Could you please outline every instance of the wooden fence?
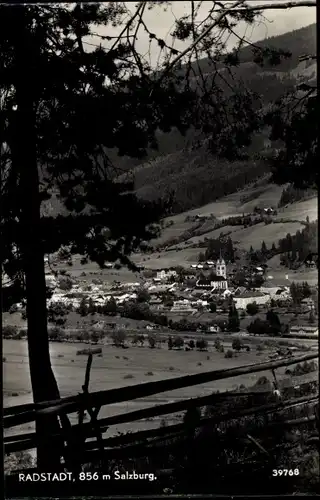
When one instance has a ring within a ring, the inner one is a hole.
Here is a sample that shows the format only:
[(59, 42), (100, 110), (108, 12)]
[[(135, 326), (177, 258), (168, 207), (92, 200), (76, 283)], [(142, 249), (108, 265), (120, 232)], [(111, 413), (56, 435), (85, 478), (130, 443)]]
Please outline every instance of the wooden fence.
[[(37, 404), (30, 404), (4, 408), (3, 424), (5, 429), (13, 428), (22, 424), (33, 422), (40, 418), (44, 419), (49, 415), (65, 416), (77, 412), (78, 416), (78, 423), (61, 429), (60, 433), (39, 436), (34, 432), (4, 436), (5, 454), (18, 451), (35, 449), (40, 442), (48, 441), (48, 445), (57, 439), (72, 442), (80, 436), (83, 441), (83, 452), (92, 455), (94, 451), (101, 453), (108, 450), (108, 456), (115, 456), (131, 452), (138, 453), (146, 453), (151, 444), (164, 440), (171, 436), (177, 436), (184, 432), (184, 424), (180, 423), (154, 429), (145, 430), (104, 439), (103, 435), (111, 426), (175, 413), (187, 410), (191, 408), (200, 408), (228, 398), (253, 396), (255, 392), (228, 392), (220, 393), (158, 405), (112, 416), (106, 418), (98, 419), (98, 415), (102, 406), (128, 401), (174, 390), (243, 375), (271, 370), (273, 376), (275, 388), (281, 389), (281, 382), (276, 379), (275, 369), (311, 360), (318, 358), (318, 353), (310, 353), (299, 357), (282, 359), (257, 364), (207, 372), (164, 380), (91, 393), (88, 392), (92, 355), (89, 356), (83, 388), (83, 394)], [(212, 423), (217, 424), (221, 422), (253, 415), (261, 414), (265, 415), (296, 406), (309, 404), (316, 406), (318, 399), (317, 394), (284, 400), (280, 399), (267, 405), (258, 406), (240, 411), (222, 413), (213, 417), (201, 418), (195, 427), (199, 427)], [(90, 422), (83, 422), (85, 410), (92, 417)], [(316, 380), (317, 373), (309, 374), (308, 381)], [(313, 420), (317, 417), (311, 415), (308, 420)], [(95, 442), (86, 440), (91, 438), (96, 438)], [(132, 443), (139, 443), (137, 449), (137, 444), (132, 447)], [(292, 421), (287, 423), (292, 426)]]

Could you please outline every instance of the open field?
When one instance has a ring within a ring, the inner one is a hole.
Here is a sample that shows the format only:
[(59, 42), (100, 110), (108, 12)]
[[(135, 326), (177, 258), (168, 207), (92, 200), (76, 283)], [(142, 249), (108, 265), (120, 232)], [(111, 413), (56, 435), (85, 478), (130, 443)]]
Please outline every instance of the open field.
[[(285, 237), (288, 233), (295, 234), (297, 230), (302, 230), (307, 216), (312, 221), (317, 219), (317, 198), (313, 197), (308, 200), (294, 203), (278, 210), (278, 214), (274, 218), (277, 223), (266, 225), (262, 223), (246, 228), (235, 226), (226, 226), (222, 228), (210, 231), (200, 236), (193, 237), (188, 240), (175, 246), (178, 251), (174, 258), (170, 252), (170, 262), (172, 257), (175, 263), (180, 260), (179, 265), (187, 265), (191, 261), (197, 261), (197, 257), (195, 257), (196, 249), (190, 249), (190, 253), (185, 253), (189, 245), (202, 241), (206, 238), (218, 238), (221, 233), (225, 234), (231, 232), (233, 241), (241, 249), (248, 250), (251, 246), (255, 249), (260, 249), (263, 239), (269, 247), (273, 243), (277, 244), (279, 239)], [(164, 243), (172, 237), (177, 237), (194, 226), (194, 222), (185, 222), (186, 217), (199, 215), (208, 216), (213, 214), (218, 219), (227, 218), (233, 216), (239, 216), (243, 214), (252, 213), (256, 206), (262, 208), (270, 206), (277, 208), (282, 193), (283, 187), (270, 184), (250, 188), (238, 192), (199, 208), (167, 218), (166, 221), (172, 221), (173, 225), (163, 230), (161, 237), (153, 243)], [(147, 266), (152, 268), (160, 266), (169, 267), (166, 253), (161, 253), (151, 257), (148, 261)], [(211, 225), (213, 221), (208, 221), (203, 227), (207, 224)], [(159, 261), (154, 265), (154, 257)]]
[(298, 229), (300, 230), (304, 227), (298, 222), (289, 222), (285, 223), (275, 223), (267, 225), (261, 223), (242, 229), (232, 232), (232, 239), (235, 246), (244, 249), (249, 250), (251, 245), (255, 249), (260, 250), (262, 241), (266, 241), (267, 247), (271, 247), (272, 243), (278, 244), (279, 239), (285, 238), (288, 233), (295, 234)]
[[(207, 371), (234, 367), (264, 361), (268, 359), (269, 350), (267, 348), (257, 356), (257, 352), (254, 348), (249, 352), (242, 352), (236, 357), (226, 360), (223, 353), (219, 353), (209, 347), (209, 352), (202, 352), (170, 351), (166, 348), (151, 350), (147, 347), (141, 348), (137, 347), (124, 350), (109, 346), (103, 346), (103, 358), (94, 357), (91, 373), (90, 386), (90, 391), (96, 391), (131, 385), (141, 382), (160, 380)], [(27, 341), (3, 340), (3, 354), (6, 358), (3, 368), (4, 407), (32, 402), (31, 387), (28, 366)], [(125, 402), (103, 407), (100, 413), (101, 418), (117, 413), (131, 411), (153, 404), (209, 394), (214, 391), (231, 389), (241, 384), (249, 386), (253, 384), (263, 375), (271, 379), (271, 374), (262, 372), (258, 374), (251, 374), (178, 390), (129, 402)], [(50, 347), (53, 369), (60, 389), (61, 397), (74, 395), (81, 391), (84, 378), (87, 356), (76, 356), (77, 350), (85, 346), (80, 344), (65, 344), (51, 343)], [(143, 421), (125, 424), (111, 429), (112, 434), (119, 431), (137, 430), (160, 425), (159, 419), (151, 421)], [(29, 423), (17, 428), (13, 428), (11, 432), (26, 432), (33, 428)], [(277, 374), (280, 378), (284, 376), (285, 369), (279, 369)]]
[(274, 217), (276, 220), (289, 218), (288, 219), (296, 220), (305, 221), (307, 216), (309, 217), (310, 221), (314, 221), (318, 219), (318, 199), (316, 196), (305, 201), (300, 201), (287, 206), (287, 208), (283, 207), (278, 211), (278, 215)]
[(149, 256), (139, 255), (135, 255), (133, 259), (138, 265), (142, 265), (149, 269), (162, 269), (174, 267), (178, 266), (182, 266), (189, 267), (193, 263), (197, 263), (200, 250), (197, 248), (185, 248), (181, 250), (173, 250), (159, 253), (155, 253)]
[[(98, 265), (93, 262), (89, 262), (84, 265), (80, 263), (81, 257), (78, 255), (74, 255), (72, 259), (73, 265), (69, 267), (64, 263), (59, 263), (53, 268), (57, 271), (62, 269), (67, 270), (70, 275), (75, 278), (82, 278), (90, 284), (93, 279), (100, 279), (107, 282), (111, 283), (114, 281), (120, 281), (124, 283), (129, 282), (137, 282), (141, 280), (141, 275), (124, 268), (117, 270), (113, 268), (109, 269), (100, 269)], [(47, 265), (46, 272), (50, 273), (50, 270)], [(84, 272), (86, 274), (82, 276)]]
[[(216, 201), (203, 206), (199, 208), (188, 211), (182, 213), (168, 218), (167, 220), (172, 220), (175, 224), (180, 223), (188, 216), (195, 216), (199, 214), (208, 216), (212, 214), (219, 219), (245, 214), (253, 211), (254, 207), (263, 207), (270, 206), (277, 207), (280, 199), (283, 188), (282, 186), (277, 186), (273, 184), (263, 186), (250, 187), (227, 196)], [(250, 201), (245, 201), (246, 198), (250, 198), (254, 198)]]
[[(191, 244), (201, 242), (205, 240), (205, 238), (210, 238), (214, 239), (219, 237), (222, 233), (224, 235), (229, 233), (233, 233), (243, 227), (244, 226), (234, 226), (228, 225), (221, 228), (211, 231), (200, 236), (196, 236), (191, 238), (187, 240), (187, 245)], [(183, 247), (183, 243), (178, 246)], [(231, 234), (231, 238), (233, 238), (233, 234)]]
[[(186, 231), (191, 229), (196, 226), (196, 222), (185, 222), (184, 218), (179, 220), (172, 225), (168, 227), (164, 227), (164, 228), (161, 232), (160, 236), (156, 239), (150, 241), (151, 245), (156, 245), (163, 244), (167, 241), (171, 240), (171, 239), (179, 236)], [(165, 220), (168, 222), (174, 218), (170, 218)]]

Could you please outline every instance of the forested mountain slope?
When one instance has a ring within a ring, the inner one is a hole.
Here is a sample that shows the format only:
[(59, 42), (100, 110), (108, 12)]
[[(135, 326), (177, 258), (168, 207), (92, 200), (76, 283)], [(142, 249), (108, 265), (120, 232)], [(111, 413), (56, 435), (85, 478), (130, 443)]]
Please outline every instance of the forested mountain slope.
[[(242, 188), (249, 182), (268, 172), (268, 166), (261, 160), (253, 160), (232, 163), (218, 159), (209, 152), (206, 146), (206, 137), (190, 129), (184, 138), (176, 129), (167, 134), (158, 133), (158, 151), (149, 151), (147, 159), (143, 163), (126, 158), (114, 158), (116, 164), (127, 170), (132, 170), (134, 176), (136, 189), (139, 195), (149, 198), (165, 197), (170, 191), (175, 196), (174, 209), (175, 213), (197, 207)], [(240, 64), (233, 69), (234, 79), (260, 95), (265, 105), (274, 102), (301, 82), (314, 83), (316, 79), (316, 65), (314, 61), (299, 61), (300, 56), (316, 53), (316, 24), (258, 42), (254, 46), (272, 49), (280, 49), (293, 55), (284, 59), (277, 65), (271, 64), (267, 56), (263, 63), (254, 61), (256, 56), (254, 47), (245, 47), (239, 53)], [(250, 152), (252, 158), (266, 147), (270, 147), (267, 131), (254, 139)], [(194, 68), (194, 84), (196, 84), (198, 71), (210, 78), (210, 73), (216, 70), (208, 59), (202, 59)], [(228, 94), (228, 86), (223, 80), (231, 81), (231, 77), (221, 66), (221, 77), (219, 83)]]

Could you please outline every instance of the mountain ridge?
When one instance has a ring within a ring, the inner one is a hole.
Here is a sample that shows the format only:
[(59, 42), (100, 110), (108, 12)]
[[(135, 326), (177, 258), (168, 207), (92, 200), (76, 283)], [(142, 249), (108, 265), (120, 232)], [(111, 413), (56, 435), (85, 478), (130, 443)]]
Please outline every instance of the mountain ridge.
[[(194, 148), (195, 131), (191, 128), (184, 138), (177, 130), (173, 130), (168, 134), (157, 133), (159, 147), (157, 152), (150, 151), (146, 161), (127, 169), (134, 176), (136, 192), (139, 196), (152, 199), (166, 196), (170, 192), (174, 192), (176, 200), (174, 209), (175, 213), (200, 206), (226, 194), (231, 194), (236, 187), (236, 183), (232, 180), (230, 187), (230, 177), (233, 166), (239, 178), (240, 161), (232, 163), (217, 158), (208, 152), (203, 140), (199, 148)], [(313, 55), (316, 50), (316, 24), (312, 24), (306, 27), (263, 40), (255, 43), (255, 47), (274, 49), (281, 49), (292, 53), (291, 58), (281, 60), (279, 65), (273, 66), (267, 62), (261, 66), (253, 62), (252, 47), (247, 46), (239, 51), (240, 66), (235, 69), (236, 74), (246, 83), (251, 90), (261, 93), (263, 99), (266, 104), (273, 102), (286, 92), (302, 82), (311, 84), (316, 82), (317, 67), (314, 60), (307, 60), (300, 63), (299, 57), (309, 54)], [(243, 170), (242, 181), (238, 187), (241, 188), (248, 180), (253, 181), (269, 172), (269, 166), (262, 161), (249, 160), (256, 169), (256, 177), (253, 169), (242, 162)], [(254, 138), (250, 151), (254, 158), (254, 153), (270, 147), (267, 131)], [(227, 172), (228, 185), (225, 192), (221, 192), (219, 197), (216, 192), (221, 178), (221, 171)], [(207, 59), (199, 61), (200, 70), (210, 72), (210, 67)], [(202, 190), (202, 185), (208, 196), (200, 195), (195, 199), (192, 192)], [(210, 199), (210, 184), (215, 188)], [(184, 203), (181, 200), (189, 193)]]

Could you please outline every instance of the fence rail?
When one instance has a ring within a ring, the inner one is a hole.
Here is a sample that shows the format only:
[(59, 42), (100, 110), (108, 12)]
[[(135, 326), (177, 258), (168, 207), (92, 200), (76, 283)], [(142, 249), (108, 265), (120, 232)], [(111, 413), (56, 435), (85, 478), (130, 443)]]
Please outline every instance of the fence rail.
[[(83, 389), (86, 393), (71, 397), (35, 404), (21, 405), (4, 409), (4, 416), (3, 423), (5, 429), (37, 420), (51, 414), (64, 415), (77, 412), (81, 415), (84, 410), (88, 410), (95, 417), (88, 423), (83, 423), (79, 417), (79, 423), (64, 429), (57, 434), (39, 437), (33, 432), (4, 437), (5, 453), (36, 448), (40, 441), (61, 438), (67, 439), (71, 433), (75, 436), (81, 434), (87, 438), (98, 437), (97, 432), (98, 428), (100, 446), (104, 447), (124, 446), (138, 441), (181, 433), (185, 427), (181, 423), (161, 428), (147, 430), (119, 436), (102, 439), (102, 435), (110, 426), (175, 413), (197, 407), (202, 407), (226, 398), (253, 397), (257, 395), (255, 391), (245, 392), (225, 392), (158, 405), (112, 416), (97, 420), (97, 416), (101, 406), (131, 400), (177, 389), (229, 378), (245, 374), (266, 371), (307, 361), (318, 358), (318, 353), (311, 353), (298, 357), (271, 361), (222, 370), (218, 370), (160, 381), (144, 383), (137, 385), (88, 394), (89, 375), (92, 357), (89, 357)], [(217, 423), (252, 415), (265, 414), (304, 404), (317, 404), (317, 396), (308, 396), (256, 407), (240, 411), (229, 412), (201, 420), (198, 426), (203, 426), (209, 423)], [(85, 444), (85, 450), (95, 449), (99, 444), (92, 441)], [(306, 374), (309, 382), (315, 379), (315, 374)], [(287, 385), (280, 380), (277, 384), (281, 387)], [(258, 393), (265, 388), (256, 387)]]
[(36, 417), (48, 415), (70, 414), (86, 408), (88, 405), (95, 407), (133, 400), (152, 395), (216, 381), (251, 373), (256, 373), (276, 369), (280, 367), (288, 366), (318, 358), (318, 353), (312, 353), (294, 358), (282, 359), (255, 364), (246, 365), (239, 367), (206, 372), (153, 382), (143, 383), (104, 391), (100, 391), (88, 394), (85, 396), (82, 394), (57, 400), (34, 405), (32, 410), (29, 409), (24, 412), (21, 406), (5, 408), (3, 422), (4, 428), (7, 428), (34, 421)]

